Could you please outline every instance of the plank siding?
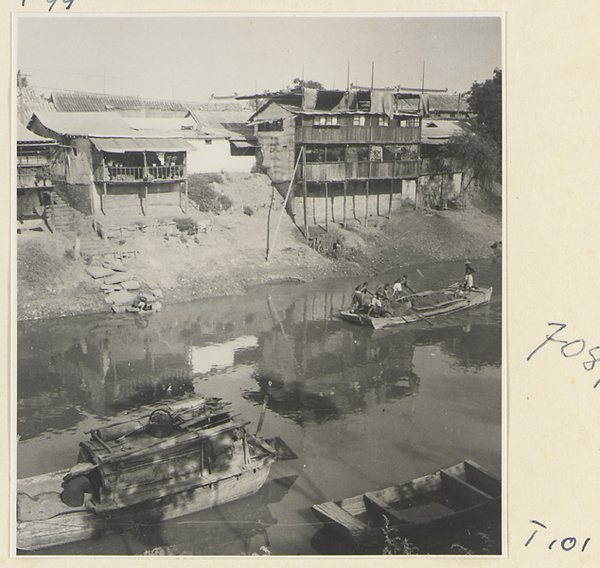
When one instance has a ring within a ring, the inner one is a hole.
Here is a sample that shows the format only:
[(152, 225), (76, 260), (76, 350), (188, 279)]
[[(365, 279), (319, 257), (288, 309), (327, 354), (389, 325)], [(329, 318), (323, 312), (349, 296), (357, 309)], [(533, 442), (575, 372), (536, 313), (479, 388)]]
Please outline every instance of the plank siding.
[(332, 144), (355, 143), (420, 143), (421, 132), (419, 127), (402, 128), (391, 126), (352, 126), (346, 127), (342, 126), (326, 127), (300, 126), (299, 142), (304, 143), (319, 143)]

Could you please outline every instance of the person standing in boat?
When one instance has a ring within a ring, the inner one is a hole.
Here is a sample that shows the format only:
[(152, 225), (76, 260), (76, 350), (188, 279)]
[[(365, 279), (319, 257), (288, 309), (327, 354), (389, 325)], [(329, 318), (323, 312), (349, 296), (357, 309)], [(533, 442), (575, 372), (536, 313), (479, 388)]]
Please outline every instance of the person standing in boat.
[(470, 262), (467, 260), (465, 263), (465, 275), (464, 282), (463, 286), (465, 290), (475, 289), (474, 280), (473, 276), (475, 269), (471, 267)]
[(392, 294), (395, 300), (399, 299), (404, 293), (404, 287), (407, 286), (407, 278), (406, 274), (399, 278), (394, 282)]
[(360, 311), (360, 310), (364, 305), (365, 295), (368, 290), (368, 284), (369, 283), (365, 282), (357, 286), (354, 291), (352, 296), (352, 300), (351, 311), (354, 312)]

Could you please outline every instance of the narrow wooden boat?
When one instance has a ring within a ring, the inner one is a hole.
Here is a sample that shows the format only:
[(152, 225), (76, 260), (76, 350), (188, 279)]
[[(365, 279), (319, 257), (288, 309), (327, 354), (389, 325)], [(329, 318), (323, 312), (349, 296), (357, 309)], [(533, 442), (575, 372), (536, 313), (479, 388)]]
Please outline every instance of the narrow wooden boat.
[(254, 494), (266, 481), (272, 463), (278, 458), (285, 459), (296, 457), (280, 438), (265, 440), (251, 434), (246, 428), (248, 422), (241, 422), (226, 409), (227, 404), (219, 399), (201, 399), (156, 407), (150, 412), (135, 413), (126, 421), (91, 430), (90, 439), (80, 444), (78, 463), (70, 469), (17, 480), (17, 547), (22, 550), (34, 550), (95, 537), (105, 533), (122, 530), (139, 520), (156, 522), (196, 512)]
[(334, 502), (330, 501), (312, 506), (312, 510), (316, 517), (342, 536), (358, 542), (381, 533), (386, 521), (400, 537), (409, 537), (452, 526), (462, 521), (470, 521), (480, 516), (497, 513), (500, 509), (501, 481), (472, 461), (466, 460), (461, 463), (409, 482)]
[(403, 296), (398, 301), (390, 301), (385, 315), (379, 316), (372, 315), (359, 311), (342, 311), (339, 316), (344, 320), (378, 329), (426, 320), (432, 317), (451, 313), (484, 304), (489, 302), (492, 294), (493, 287), (478, 289), (464, 290), (457, 286), (453, 286), (443, 290), (425, 292)]

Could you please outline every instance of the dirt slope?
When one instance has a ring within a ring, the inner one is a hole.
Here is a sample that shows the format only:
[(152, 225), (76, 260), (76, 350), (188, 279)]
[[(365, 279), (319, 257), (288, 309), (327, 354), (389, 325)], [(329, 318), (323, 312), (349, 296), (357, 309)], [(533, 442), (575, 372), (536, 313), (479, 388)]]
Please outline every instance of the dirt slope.
[[(276, 280), (310, 280), (336, 275), (368, 275), (390, 268), (432, 261), (481, 258), (492, 254), (491, 244), (501, 239), (501, 216), (498, 196), (487, 195), (472, 200), (464, 211), (430, 212), (403, 207), (388, 220), (382, 217), (370, 217), (367, 228), (356, 222), (344, 228), (331, 224), (328, 238), (341, 242), (341, 249), (335, 253), (319, 254), (306, 245), (298, 229), (287, 215), (282, 215), (279, 235), (269, 261), (265, 260), (268, 223), (272, 237), (281, 214), (283, 199), (276, 193), (269, 223), (269, 207), (273, 193), (268, 178), (260, 175), (224, 176), (214, 188), (228, 197), (234, 205), (229, 210), (216, 214), (188, 209), (187, 215), (174, 206), (155, 207), (144, 217), (122, 211), (113, 212), (101, 220), (106, 228), (123, 226), (127, 221), (134, 230), (122, 232), (118, 238), (107, 238), (99, 243), (108, 250), (138, 251), (137, 257), (126, 260), (129, 270), (142, 285), (142, 290), (162, 290), (166, 304), (195, 298), (242, 293), (247, 287)], [(74, 235), (51, 234), (46, 232), (26, 232), (17, 238), (18, 318), (23, 319), (68, 315), (109, 310), (99, 286), (87, 273), (84, 258), (73, 258)], [(207, 229), (194, 235), (182, 232), (173, 225), (158, 230), (154, 225), (187, 217)], [(92, 219), (80, 219), (80, 238), (89, 240)]]

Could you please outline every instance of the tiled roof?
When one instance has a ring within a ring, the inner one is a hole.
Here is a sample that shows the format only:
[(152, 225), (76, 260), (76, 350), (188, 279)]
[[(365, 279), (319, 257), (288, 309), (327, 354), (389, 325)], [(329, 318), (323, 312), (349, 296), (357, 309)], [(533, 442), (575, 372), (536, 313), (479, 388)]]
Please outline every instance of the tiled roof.
[(24, 125), (28, 124), (34, 112), (41, 111), (51, 112), (56, 110), (52, 103), (48, 100), (42, 97), (36, 90), (31, 87), (26, 86), (24, 87), (20, 86), (17, 91), (17, 116), (20, 123)]

